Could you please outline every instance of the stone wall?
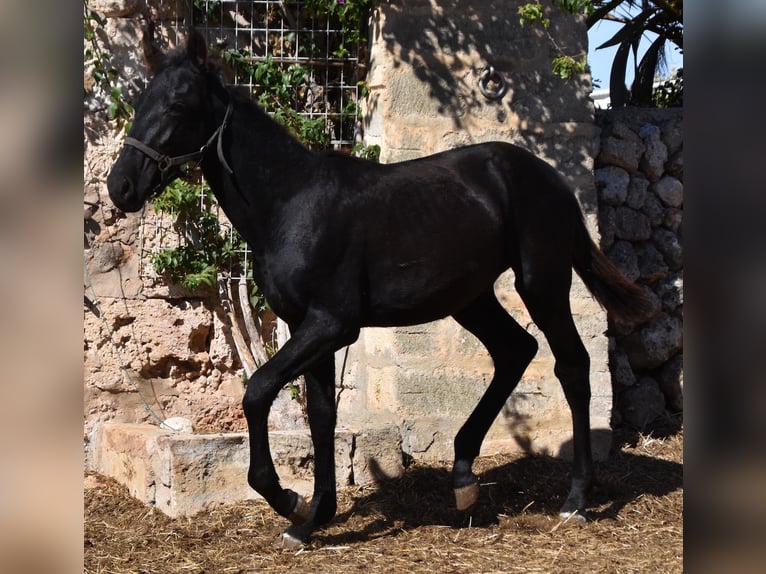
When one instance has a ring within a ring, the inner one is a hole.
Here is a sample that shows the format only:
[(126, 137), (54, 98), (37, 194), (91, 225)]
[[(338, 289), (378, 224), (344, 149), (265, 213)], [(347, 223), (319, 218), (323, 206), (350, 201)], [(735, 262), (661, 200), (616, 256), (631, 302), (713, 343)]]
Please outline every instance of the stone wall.
[[(99, 93), (86, 68), (84, 107), (84, 188), (85, 210), (84, 233), (85, 284), (84, 335), (84, 427), (86, 451), (95, 425), (106, 422), (159, 424), (158, 419), (181, 416), (191, 419), (197, 432), (233, 432), (247, 429), (240, 406), (244, 390), (243, 370), (234, 348), (229, 321), (214, 290), (200, 291), (192, 295), (180, 288), (146, 276), (142, 271), (147, 225), (152, 226), (152, 207), (147, 207), (144, 221), (140, 214), (122, 214), (111, 205), (106, 187), (106, 176), (119, 151), (125, 133), (107, 122), (108, 99)], [(116, 84), (131, 98), (141, 91), (147, 76), (140, 45), (144, 11), (160, 24), (157, 33), (166, 47), (174, 47), (180, 38), (175, 32), (185, 3), (155, 0), (90, 0), (89, 4), (105, 21), (96, 31), (98, 41), (111, 55), (111, 64), (120, 72)], [(301, 407), (286, 390), (280, 394), (270, 424), (272, 429), (286, 430), (306, 428)]]
[(614, 389), (614, 423), (645, 430), (682, 411), (683, 351), (683, 252), (682, 248), (683, 178), (682, 109), (658, 110), (627, 109), (598, 111), (596, 115), (597, 126), (595, 176), (599, 200), (599, 225), (601, 232), (601, 247), (626, 276), (644, 286), (656, 303), (656, 313), (650, 321), (635, 327), (610, 322), (609, 357)]
[[(597, 192), (593, 182), (594, 129), (589, 76), (563, 83), (549, 72), (552, 52), (547, 39), (533, 27), (520, 28), (516, 15), (498, 0), (479, 3), (462, 0), (401, 0), (381, 4), (372, 21), (371, 56), (364, 124), (367, 144), (380, 143), (384, 162), (402, 160), (470, 143), (496, 139), (523, 144), (561, 170), (572, 183), (594, 237), (600, 222), (604, 247), (627, 273), (650, 283), (657, 293), (658, 316), (634, 333), (614, 324), (608, 340), (606, 317), (576, 277), (571, 298), (576, 321), (591, 356), (592, 410), (596, 456), (605, 456), (609, 443), (613, 377), (618, 383), (621, 421), (642, 422), (645, 416), (629, 410), (641, 402), (659, 406), (658, 387), (672, 407), (680, 376), (680, 271), (664, 259), (675, 253), (670, 233), (680, 229), (680, 210), (663, 202), (673, 201), (680, 181), (680, 135), (665, 129), (668, 120), (621, 120), (615, 129), (601, 115), (596, 133), (605, 149), (598, 157)], [(141, 276), (141, 217), (121, 214), (111, 206), (105, 186), (106, 175), (125, 134), (111, 130), (105, 121), (106, 106), (85, 81), (85, 259), (87, 264), (84, 333), (85, 435), (101, 422), (156, 423), (155, 417), (187, 416), (201, 433), (245, 430), (240, 404), (244, 386), (241, 366), (234, 350), (228, 320), (215, 293), (190, 294)], [(416, 327), (363, 330), (359, 342), (337, 354), (339, 430), (392, 424), (401, 429), (403, 451), (416, 459), (451, 459), (453, 435), (475, 405), (492, 377), (492, 362), (474, 338), (449, 319)], [(541, 349), (489, 434), (483, 453), (517, 450), (566, 454), (571, 430), (570, 415), (554, 373), (552, 355), (513, 290), (510, 272), (497, 281), (497, 294), (510, 313), (538, 339)], [(173, 2), (114, 0), (90, 3), (107, 18), (98, 38), (113, 54), (125, 92), (136, 93), (145, 81), (139, 46), (140, 13), (147, 4), (153, 16), (169, 25), (161, 30), (170, 45), (175, 44)], [(305, 428), (301, 408), (285, 390), (272, 412), (271, 429)], [(553, 12), (553, 34), (570, 53), (585, 49), (585, 25), (562, 19)], [(481, 72), (489, 64), (507, 81), (507, 92), (497, 100), (487, 100), (477, 87)], [(671, 341), (670, 354), (659, 366), (650, 351), (661, 346), (657, 341)], [(668, 150), (661, 174), (656, 174), (663, 145)], [(650, 238), (647, 234), (641, 213), (649, 220)], [(644, 123), (662, 128), (659, 134)]]

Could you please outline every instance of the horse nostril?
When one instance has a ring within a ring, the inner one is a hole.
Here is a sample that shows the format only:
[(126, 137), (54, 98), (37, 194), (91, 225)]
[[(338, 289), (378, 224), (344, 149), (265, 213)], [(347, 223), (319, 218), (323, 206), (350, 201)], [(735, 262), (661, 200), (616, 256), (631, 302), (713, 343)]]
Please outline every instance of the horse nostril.
[(131, 180), (127, 178), (123, 178), (120, 187), (120, 192), (123, 197), (126, 197), (132, 194), (133, 190), (133, 185)]
[(136, 192), (133, 181), (129, 178), (121, 175), (117, 171), (113, 171), (107, 178), (107, 187), (112, 203), (119, 209), (125, 211), (135, 211), (133, 205), (136, 201)]
[(133, 183), (129, 178), (123, 177), (110, 178), (107, 182), (109, 193), (113, 201), (121, 201), (130, 198), (134, 192)]

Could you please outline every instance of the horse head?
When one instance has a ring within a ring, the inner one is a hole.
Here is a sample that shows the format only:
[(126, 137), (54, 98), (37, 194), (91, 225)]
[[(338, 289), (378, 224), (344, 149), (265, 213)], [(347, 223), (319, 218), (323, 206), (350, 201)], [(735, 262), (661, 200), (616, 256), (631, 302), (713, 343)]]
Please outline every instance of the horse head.
[(207, 77), (210, 73), (207, 61), (207, 50), (204, 37), (197, 31), (191, 30), (185, 46), (166, 53), (160, 51), (153, 42), (153, 26), (151, 23), (144, 32), (142, 43), (146, 64), (153, 77), (137, 102), (135, 116), (124, 145), (107, 178), (107, 185), (110, 197), (115, 206), (126, 212), (139, 211), (148, 199), (160, 192), (181, 173), (179, 167), (188, 162), (201, 160), (207, 148), (221, 131), (223, 126), (216, 130), (211, 110)]

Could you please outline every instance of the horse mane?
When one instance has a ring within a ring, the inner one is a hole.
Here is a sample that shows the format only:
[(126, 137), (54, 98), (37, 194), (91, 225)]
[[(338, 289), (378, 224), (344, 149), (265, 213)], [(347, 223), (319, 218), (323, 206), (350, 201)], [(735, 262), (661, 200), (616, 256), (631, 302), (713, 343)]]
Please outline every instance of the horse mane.
[[(145, 62), (150, 71), (154, 74), (164, 68), (183, 65), (190, 60), (188, 49), (189, 38), (198, 33), (194, 27), (188, 28), (185, 42), (181, 42), (174, 48), (164, 51), (159, 48), (154, 40), (155, 23), (150, 20), (145, 27), (142, 39), (142, 45)], [(210, 74), (217, 77), (222, 84), (233, 83), (224, 81), (224, 75), (233, 77), (234, 71), (224, 60), (219, 49), (207, 50), (204, 63), (200, 68), (206, 75)]]

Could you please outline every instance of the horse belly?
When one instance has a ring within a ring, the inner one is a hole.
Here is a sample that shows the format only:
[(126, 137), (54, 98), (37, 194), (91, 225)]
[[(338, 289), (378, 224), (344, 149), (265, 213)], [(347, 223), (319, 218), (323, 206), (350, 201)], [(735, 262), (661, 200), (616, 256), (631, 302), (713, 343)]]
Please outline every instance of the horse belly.
[(404, 164), (393, 180), (381, 180), (377, 194), (364, 205), (363, 226), (355, 226), (358, 236), (363, 237), (362, 261), (364, 286), (362, 301), (362, 317), (365, 324), (385, 326), (423, 323), (453, 314), (463, 308), (492, 286), (498, 275), (508, 267), (508, 221), (501, 188), (487, 183), (466, 182), (467, 171), (445, 160), (434, 161), (430, 163)]
[(363, 323), (368, 326), (386, 326), (419, 324), (439, 319), (451, 315), (465, 307), (493, 285), (498, 276), (506, 267), (500, 250), (495, 246), (494, 250), (487, 248), (468, 257), (460, 257), (458, 253), (451, 251), (457, 257), (449, 257), (450, 250), (445, 251), (446, 257), (427, 256), (405, 260), (394, 261), (379, 266), (378, 271), (369, 277), (368, 292), (363, 310)]

